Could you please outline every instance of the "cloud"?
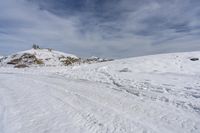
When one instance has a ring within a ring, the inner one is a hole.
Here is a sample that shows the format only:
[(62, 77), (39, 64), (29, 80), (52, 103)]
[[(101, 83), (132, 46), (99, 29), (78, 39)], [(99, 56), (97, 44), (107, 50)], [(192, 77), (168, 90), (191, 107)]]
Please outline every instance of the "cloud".
[(33, 43), (37, 43), (43, 47), (51, 47), (66, 52), (70, 52), (82, 56), (91, 56), (93, 55), (105, 57), (119, 58), (158, 53), (167, 52), (185, 51), (200, 50), (200, 40), (198, 37), (200, 34), (199, 26), (200, 28), (200, 2), (197, 0), (170, 0), (166, 1), (160, 0), (82, 0), (73, 1), (75, 0), (17, 0), (0, 0), (1, 4), (0, 5), (0, 54), (9, 54), (9, 53), (30, 48)]

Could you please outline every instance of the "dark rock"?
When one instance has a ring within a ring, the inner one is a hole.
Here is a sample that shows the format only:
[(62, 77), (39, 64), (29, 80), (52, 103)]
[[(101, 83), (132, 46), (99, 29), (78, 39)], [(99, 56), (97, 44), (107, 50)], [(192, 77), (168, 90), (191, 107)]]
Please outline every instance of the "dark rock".
[(198, 58), (192, 58), (189, 60), (194, 61), (198, 61), (200, 59)]
[(18, 59), (14, 59), (6, 63), (8, 64), (15, 65), (17, 64), (22, 60)]

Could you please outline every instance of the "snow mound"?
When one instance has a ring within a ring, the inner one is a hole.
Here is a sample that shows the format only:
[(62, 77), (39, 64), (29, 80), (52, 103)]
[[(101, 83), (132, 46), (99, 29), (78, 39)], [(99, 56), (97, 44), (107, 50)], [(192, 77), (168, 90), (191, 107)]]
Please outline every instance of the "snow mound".
[(21, 66), (19, 67), (39, 66), (60, 66), (73, 64), (75, 62), (79, 60), (80, 59), (76, 56), (71, 54), (62, 53), (64, 52), (55, 51), (51, 49), (30, 49), (30, 50), (19, 52), (10, 56), (6, 57), (2, 60), (2, 63), (5, 65), (15, 65), (15, 67)]

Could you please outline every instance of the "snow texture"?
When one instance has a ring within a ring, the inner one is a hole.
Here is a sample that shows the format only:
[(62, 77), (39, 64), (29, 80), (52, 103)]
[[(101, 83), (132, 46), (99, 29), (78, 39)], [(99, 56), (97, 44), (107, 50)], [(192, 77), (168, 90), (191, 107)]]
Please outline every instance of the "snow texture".
[(189, 52), (187, 53), (180, 53), (156, 55), (125, 59), (102, 63), (94, 64), (84, 64), (75, 66), (61, 67), (62, 66), (18, 69), (5, 67), (0, 67), (0, 133), (162, 133), (200, 133), (200, 61), (191, 61), (190, 58), (200, 58), (200, 52)]

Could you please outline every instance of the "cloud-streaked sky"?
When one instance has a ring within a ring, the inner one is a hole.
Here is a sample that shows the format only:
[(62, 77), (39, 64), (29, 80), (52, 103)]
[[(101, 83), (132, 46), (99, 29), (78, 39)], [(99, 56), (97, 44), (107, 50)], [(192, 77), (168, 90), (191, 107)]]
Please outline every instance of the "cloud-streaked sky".
[(200, 50), (200, 0), (0, 0), (0, 54), (5, 55), (18, 51), (29, 49), (34, 42), (42, 47), (50, 47), (54, 49), (86, 57), (94, 55), (96, 56), (118, 58), (169, 52)]

